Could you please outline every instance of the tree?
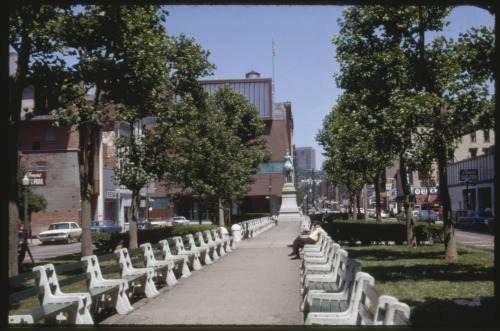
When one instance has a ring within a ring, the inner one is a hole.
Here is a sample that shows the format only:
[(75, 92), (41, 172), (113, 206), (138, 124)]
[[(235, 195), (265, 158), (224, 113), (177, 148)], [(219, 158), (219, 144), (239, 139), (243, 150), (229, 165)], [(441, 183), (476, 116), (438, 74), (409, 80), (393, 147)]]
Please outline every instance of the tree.
[[(96, 160), (100, 123), (112, 120), (114, 116), (129, 123), (133, 127), (137, 120), (154, 114), (160, 103), (159, 95), (167, 85), (167, 55), (166, 50), (168, 43), (163, 25), (167, 14), (157, 6), (118, 6), (106, 5), (92, 6), (88, 5), (77, 9), (71, 8), (65, 11), (60, 20), (62, 26), (56, 30), (55, 39), (59, 41), (66, 56), (70, 57), (75, 63), (64, 67), (69, 74), (61, 88), (61, 93), (65, 106), (57, 109), (52, 112), (60, 124), (76, 125), (79, 132), (79, 147), (78, 151), (80, 182), (80, 192), (82, 203), (82, 257), (92, 254), (90, 226), (91, 214), (91, 203), (95, 196)], [(137, 185), (142, 185), (147, 173), (137, 171), (142, 177), (136, 179)], [(133, 155), (138, 145), (131, 145), (130, 151)], [(130, 181), (123, 179), (126, 185), (132, 185)], [(133, 192), (137, 195), (138, 189), (134, 185)]]
[(327, 115), (323, 121), (323, 127), (317, 134), (316, 139), (323, 147), (326, 152), (325, 155), (329, 158), (323, 163), (323, 168), (326, 172), (326, 177), (327, 181), (337, 185), (344, 184), (348, 187), (353, 214), (352, 212), (352, 217), (357, 220), (357, 211), (358, 199), (364, 184), (372, 180), (373, 173), (371, 171), (372, 168), (373, 152), (376, 148), (373, 144), (372, 138), (369, 133), (358, 121), (358, 115), (362, 110), (354, 95), (345, 93), (338, 98), (338, 103), (332, 109), (331, 113)]
[[(49, 63), (56, 68), (58, 64), (52, 53), (59, 48), (56, 43), (50, 38), (52, 29), (57, 25), (58, 10), (50, 6), (45, 6), (38, 4), (9, 5), (9, 47), (15, 52), (17, 57), (15, 73), (9, 77), (9, 109), (6, 113), (8, 117), (9, 128), (8, 161), (8, 171), (3, 173), (9, 177), (4, 181), (7, 183), (9, 220), (8, 235), (9, 247), (8, 254), (9, 276), (18, 275), (17, 248), (17, 227), (19, 219), (19, 203), (18, 198), (19, 184), (17, 180), (18, 168), (18, 147), (19, 127), (22, 121), (22, 97), (24, 89), (34, 83), (33, 74), (36, 67), (45, 63)], [(24, 113), (24, 120), (28, 120), (41, 110), (35, 109), (30, 113)]]
[[(454, 239), (446, 172), (447, 150), (454, 145), (458, 137), (480, 123), (487, 126), (491, 121), (492, 100), (488, 98), (486, 82), (491, 76), (481, 66), (491, 67), (494, 51), (492, 33), (487, 29), (477, 29), (461, 38), (458, 43), (439, 38), (429, 43), (425, 42), (426, 31), (440, 31), (447, 24), (444, 20), (453, 7), (427, 6), (401, 6), (397, 7), (375, 6), (352, 7), (345, 12), (339, 36), (334, 39), (340, 59), (343, 64), (337, 83), (350, 92), (357, 94), (362, 103), (369, 104), (377, 113), (386, 114), (384, 124), (394, 136), (387, 152), (392, 155), (399, 155), (401, 175), (404, 179), (407, 171), (421, 168), (430, 160), (437, 158), (445, 222), (445, 259), (453, 259), (457, 257)], [(410, 215), (409, 184), (403, 181), (407, 214), (408, 244), (413, 240)], [(408, 150), (413, 150), (419, 158), (408, 159)]]
[[(255, 106), (249, 103), (246, 98), (226, 85), (221, 87), (211, 96), (206, 93), (195, 98), (190, 94), (185, 96), (174, 105), (177, 111), (187, 115), (189, 126), (179, 132), (180, 140), (168, 151), (178, 157), (176, 164), (165, 177), (170, 187), (177, 187), (182, 189), (176, 196), (186, 195), (198, 198), (198, 205), (209, 204), (220, 210), (230, 207), (232, 202), (241, 198), (249, 191), (251, 182), (261, 163), (270, 159), (269, 153), (264, 151), (268, 141), (258, 137), (262, 134), (264, 123), (258, 116), (258, 112)], [(220, 226), (224, 225), (224, 219), (220, 211)], [(201, 212), (198, 219), (201, 223)]]

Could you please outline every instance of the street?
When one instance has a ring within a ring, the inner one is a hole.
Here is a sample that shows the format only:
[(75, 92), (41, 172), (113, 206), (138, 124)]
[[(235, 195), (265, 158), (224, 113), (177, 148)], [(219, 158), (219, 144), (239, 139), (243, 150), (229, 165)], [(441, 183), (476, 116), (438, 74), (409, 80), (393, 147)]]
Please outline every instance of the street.
[[(33, 257), (36, 262), (49, 258), (66, 255), (73, 254), (81, 252), (81, 244), (80, 242), (68, 244), (56, 244), (42, 245), (38, 239), (33, 239), (33, 244), (28, 238), (29, 248)], [(32, 263), (31, 258), (27, 252), (23, 263)], [(95, 245), (93, 248), (95, 249)]]
[(481, 232), (466, 230), (459, 229), (455, 229), (455, 235), (456, 243), (461, 245), (470, 246), (494, 252), (494, 234), (486, 232)]

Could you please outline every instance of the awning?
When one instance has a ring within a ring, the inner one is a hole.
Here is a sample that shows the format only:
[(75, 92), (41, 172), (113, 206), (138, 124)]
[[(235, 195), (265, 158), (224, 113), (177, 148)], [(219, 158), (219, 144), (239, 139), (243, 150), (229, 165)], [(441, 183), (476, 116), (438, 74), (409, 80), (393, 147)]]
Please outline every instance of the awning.
[[(427, 205), (427, 195), (415, 195), (416, 203), (419, 204), (423, 205)], [(437, 202), (439, 196), (436, 194), (431, 194), (429, 197), (430, 202), (431, 204)]]

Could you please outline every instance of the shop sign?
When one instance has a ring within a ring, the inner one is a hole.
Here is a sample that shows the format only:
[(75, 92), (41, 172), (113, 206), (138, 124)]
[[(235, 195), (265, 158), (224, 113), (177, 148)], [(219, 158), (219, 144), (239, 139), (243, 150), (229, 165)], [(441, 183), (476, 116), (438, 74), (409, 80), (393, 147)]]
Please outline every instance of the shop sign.
[(30, 182), (29, 181), (29, 186), (45, 186), (46, 184), (46, 172), (44, 171), (29, 171), (31, 172), (27, 172), (26, 174)]
[[(427, 195), (427, 188), (416, 188), (414, 191), (415, 194), (418, 195)], [(434, 187), (433, 188), (429, 188), (429, 194), (438, 194), (438, 189)]]

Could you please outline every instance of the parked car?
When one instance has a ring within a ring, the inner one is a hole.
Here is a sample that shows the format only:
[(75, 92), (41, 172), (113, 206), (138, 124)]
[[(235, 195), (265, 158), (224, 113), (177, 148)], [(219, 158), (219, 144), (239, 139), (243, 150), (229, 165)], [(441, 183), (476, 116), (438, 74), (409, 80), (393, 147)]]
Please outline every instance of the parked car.
[(122, 227), (120, 225), (116, 225), (114, 221), (110, 220), (98, 220), (94, 221), (91, 221), (91, 233), (118, 233), (122, 231)]
[(457, 227), (470, 227), (474, 225), (483, 225), (490, 228), (490, 223), (492, 220), (494, 224), (494, 218), (491, 212), (487, 211), (474, 211), (472, 210), (467, 212), (465, 216), (458, 217), (457, 222)]
[(44, 244), (51, 242), (65, 242), (69, 244), (74, 241), (81, 241), (82, 229), (78, 224), (74, 222), (57, 222), (50, 225), (47, 231), (41, 232), (38, 236), (39, 240)]
[(150, 228), (154, 229), (157, 228), (162, 228), (167, 226), (167, 220), (162, 218), (152, 218), (150, 222)]
[(182, 216), (175, 216), (174, 218), (173, 216), (173, 220), (172, 224), (175, 225), (189, 225), (190, 223), (191, 222), (184, 217)]
[(452, 213), (452, 221), (455, 226), (459, 228), (460, 227), (461, 227), (462, 218), (467, 217), (471, 214), (469, 213), (473, 211), (472, 210), (468, 210), (466, 209), (464, 210), (458, 210)]
[[(381, 218), (387, 218), (389, 217), (388, 213), (384, 210), (381, 210), (380, 212)], [(377, 212), (378, 211), (374, 210), (373, 215), (373, 217), (377, 217)]]
[[(399, 221), (405, 221), (406, 219), (406, 215), (405, 211), (403, 211), (396, 215), (396, 219)], [(413, 210), (413, 219), (414, 221), (418, 221), (419, 213), (419, 211), (417, 210)]]
[(434, 210), (422, 210), (418, 212), (416, 219), (418, 221), (423, 221), (427, 222), (430, 221), (431, 223), (435, 223), (437, 218), (435, 213)]
[(137, 227), (140, 229), (147, 229), (151, 228), (150, 220), (149, 220), (146, 218), (139, 218), (138, 220)]

